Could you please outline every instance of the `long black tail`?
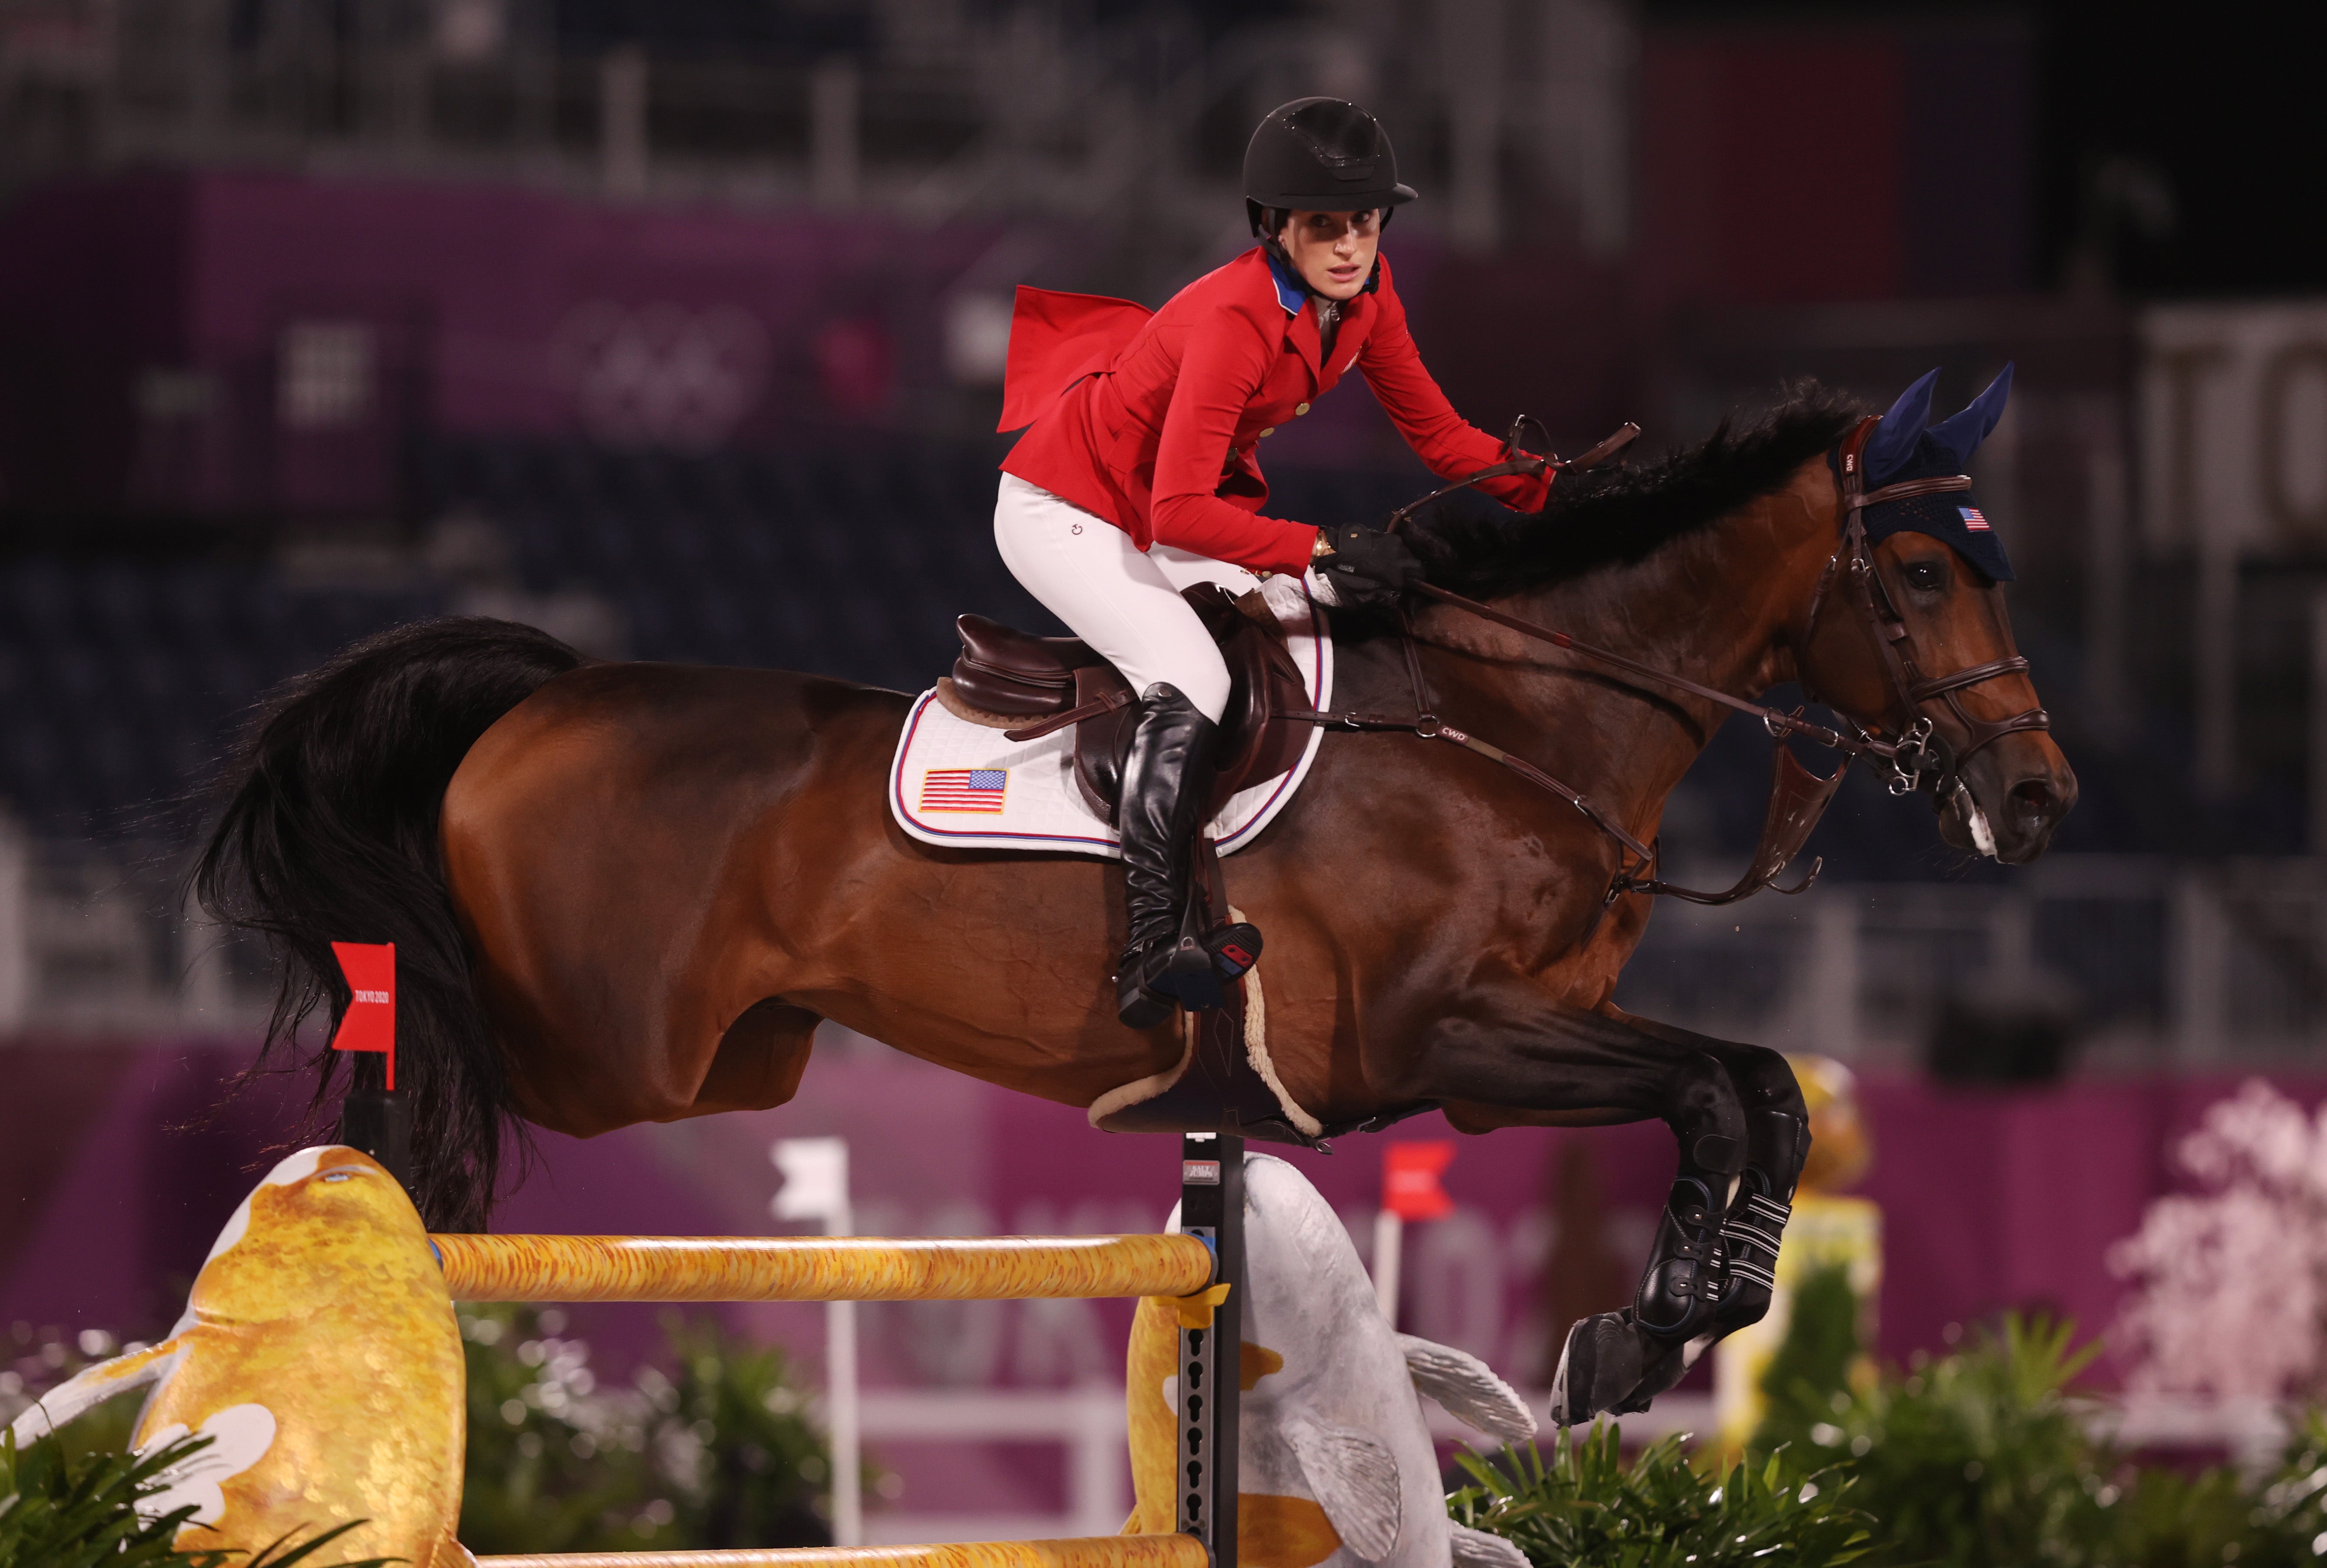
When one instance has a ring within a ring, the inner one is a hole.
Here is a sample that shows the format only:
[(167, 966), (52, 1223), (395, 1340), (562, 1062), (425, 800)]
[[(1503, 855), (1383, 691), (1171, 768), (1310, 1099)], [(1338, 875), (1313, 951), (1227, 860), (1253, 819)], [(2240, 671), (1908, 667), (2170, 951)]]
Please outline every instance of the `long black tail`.
[[(547, 680), (583, 663), (582, 655), (537, 630), (496, 620), (463, 617), (409, 625), (362, 640), (274, 693), (247, 726), (228, 767), (229, 797), (195, 871), (195, 893), (212, 918), (266, 935), (284, 966), (280, 990), (260, 1061), (297, 1050), (299, 1024), (322, 1005), (334, 1023), (350, 999), (331, 942), (394, 942), (397, 959), (397, 1086), (413, 1102), (413, 1198), (433, 1229), (481, 1229), (500, 1168), (508, 1093), (502, 1061), (473, 990), (471, 958), (445, 885), (436, 835), (444, 793), (463, 757), (486, 729)], [(311, 1041), (320, 1105), (337, 1075), (333, 1053)]]

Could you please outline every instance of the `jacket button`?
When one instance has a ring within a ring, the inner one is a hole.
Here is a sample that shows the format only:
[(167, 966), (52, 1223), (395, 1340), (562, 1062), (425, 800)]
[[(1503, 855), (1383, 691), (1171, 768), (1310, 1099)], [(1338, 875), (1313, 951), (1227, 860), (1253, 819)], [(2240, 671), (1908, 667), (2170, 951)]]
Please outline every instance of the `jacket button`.
[(1265, 437), (1274, 434), (1274, 427), (1265, 427), (1258, 434), (1261, 437)]
[(1304, 415), (1311, 410), (1311, 405), (1305, 401), (1298, 404), (1294, 411), (1296, 415)]

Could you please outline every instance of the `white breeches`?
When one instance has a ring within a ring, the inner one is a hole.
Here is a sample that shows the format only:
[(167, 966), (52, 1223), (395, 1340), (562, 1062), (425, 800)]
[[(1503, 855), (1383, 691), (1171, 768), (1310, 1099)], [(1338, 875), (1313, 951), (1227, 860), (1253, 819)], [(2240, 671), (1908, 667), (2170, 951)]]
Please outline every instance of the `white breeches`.
[(1260, 585), (1257, 577), (1244, 569), (1159, 544), (1143, 554), (1123, 529), (1007, 472), (1000, 480), (995, 526), (1000, 556), (1017, 580), (1077, 636), (1112, 663), (1137, 694), (1158, 681), (1176, 686), (1207, 718), (1219, 722), (1228, 701), (1230, 679), (1216, 646), (1200, 618), (1181, 596), (1180, 588), (1210, 579), (1239, 594)]

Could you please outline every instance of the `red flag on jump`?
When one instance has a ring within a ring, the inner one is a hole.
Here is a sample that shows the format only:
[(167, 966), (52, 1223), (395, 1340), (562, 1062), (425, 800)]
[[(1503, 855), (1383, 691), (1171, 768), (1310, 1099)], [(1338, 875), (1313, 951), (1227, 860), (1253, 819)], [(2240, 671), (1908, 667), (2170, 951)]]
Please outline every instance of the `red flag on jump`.
[(1383, 1207), (1405, 1220), (1428, 1220), (1444, 1217), (1454, 1209), (1452, 1200), (1440, 1185), (1439, 1177), (1453, 1156), (1455, 1145), (1450, 1141), (1394, 1143), (1384, 1149)]
[(333, 942), (332, 947), (351, 991), (351, 998), (331, 1044), (334, 1050), (378, 1051), (386, 1056), (385, 1088), (395, 1090), (395, 949), (393, 944), (363, 944)]

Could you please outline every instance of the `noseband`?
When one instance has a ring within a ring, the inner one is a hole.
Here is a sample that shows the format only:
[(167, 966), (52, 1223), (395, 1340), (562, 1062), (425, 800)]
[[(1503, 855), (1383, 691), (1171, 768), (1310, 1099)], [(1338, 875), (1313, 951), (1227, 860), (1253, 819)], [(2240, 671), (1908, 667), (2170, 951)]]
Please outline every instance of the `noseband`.
[[(1806, 694), (1843, 715), (1843, 710), (1812, 689), (1807, 666), (1822, 611), (1838, 578), (1881, 656), (1890, 703), (1891, 742), (1868, 750), (1882, 757), (1891, 771), (1885, 786), (1896, 797), (1923, 789), (1943, 798), (1959, 785), (1961, 767), (1977, 751), (2007, 733), (2050, 730), (2049, 713), (2039, 705), (2001, 721), (1982, 720), (1964, 709), (1958, 693), (1990, 679), (2028, 672), (2030, 661), (2017, 654), (1936, 677), (1924, 677), (1914, 656), (1910, 629), (1892, 604), (1874, 565), (1862, 515), (1865, 508), (1927, 494), (1969, 490), (1973, 481), (1962, 474), (1904, 481), (1864, 491), (1862, 448), (1879, 419), (1868, 418), (1845, 440), (1837, 455), (1844, 524), (1841, 537), (1814, 590), (1800, 646), (1801, 680)], [(1939, 733), (1922, 705), (1940, 698), (1965, 735), (1961, 746)], [(1882, 739), (1881, 727), (1861, 727), (1844, 715), (1864, 739)]]

